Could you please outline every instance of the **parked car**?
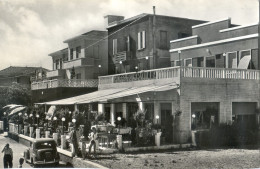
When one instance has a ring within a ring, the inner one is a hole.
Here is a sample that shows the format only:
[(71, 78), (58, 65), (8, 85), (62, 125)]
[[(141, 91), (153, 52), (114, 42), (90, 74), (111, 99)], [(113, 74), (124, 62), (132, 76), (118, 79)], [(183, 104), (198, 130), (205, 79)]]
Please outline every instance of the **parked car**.
[(51, 164), (58, 165), (59, 163), (60, 158), (59, 157), (59, 152), (58, 154), (57, 149), (56, 142), (51, 138), (38, 138), (40, 139), (35, 139), (31, 144), (31, 145), (24, 153), (24, 158), (26, 162), (30, 163), (35, 166), (36, 165), (44, 165)]

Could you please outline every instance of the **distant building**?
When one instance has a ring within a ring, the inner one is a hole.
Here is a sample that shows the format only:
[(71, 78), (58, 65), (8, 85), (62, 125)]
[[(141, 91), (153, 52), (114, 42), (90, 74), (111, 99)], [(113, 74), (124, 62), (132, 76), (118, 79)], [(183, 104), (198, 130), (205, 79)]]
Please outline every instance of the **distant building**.
[(192, 31), (191, 26), (199, 24), (206, 22), (205, 21), (182, 18), (167, 16), (147, 14), (142, 14), (126, 19), (122, 16), (109, 15), (105, 16), (109, 38), (108, 39), (108, 43), (109, 69), (109, 74), (131, 72), (141, 70), (146, 70), (158, 68), (169, 67), (170, 65), (170, 55), (169, 50), (170, 48), (169, 41), (173, 39), (177, 39), (186, 37), (191, 35)]
[(32, 88), (33, 102), (40, 102), (54, 100), (73, 96), (94, 91), (97, 90), (98, 84), (98, 76), (107, 74), (108, 67), (107, 46), (107, 31), (92, 30), (92, 31), (83, 34), (66, 40), (63, 42), (68, 44), (68, 48), (63, 49), (49, 54), (52, 58), (52, 66), (54, 70), (47, 72), (45, 80), (41, 81), (36, 81), (32, 83)]
[(25, 87), (30, 88), (31, 88), (31, 81), (33, 76), (33, 79), (42, 79), (48, 70), (44, 68), (40, 67), (25, 67), (15, 66), (11, 66), (9, 67), (4, 69), (0, 71), (0, 86), (9, 86), (13, 83), (17, 83)]

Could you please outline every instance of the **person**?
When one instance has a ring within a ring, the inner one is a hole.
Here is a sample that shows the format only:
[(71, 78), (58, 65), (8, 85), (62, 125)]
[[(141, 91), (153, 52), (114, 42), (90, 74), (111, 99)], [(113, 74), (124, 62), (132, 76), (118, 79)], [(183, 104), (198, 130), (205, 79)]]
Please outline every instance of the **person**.
[(3, 160), (4, 164), (4, 168), (9, 168), (7, 167), (12, 168), (13, 166), (13, 161), (12, 163), (13, 159), (13, 152), (11, 148), (10, 149), (8, 142), (4, 148), (3, 147), (2, 153), (4, 153), (4, 157)]
[(20, 158), (19, 161), (19, 163), (18, 168), (22, 168), (22, 166), (24, 162), (24, 158)]
[(89, 155), (91, 155), (91, 150), (93, 146), (94, 148), (94, 153), (93, 154), (95, 158), (96, 154), (96, 138), (97, 140), (96, 128), (94, 127), (92, 127), (91, 131), (92, 131), (89, 135), (90, 142), (89, 151)]
[(73, 128), (70, 134), (70, 141), (73, 145), (75, 153), (75, 156), (78, 157), (78, 144), (77, 137), (76, 133), (75, 128)]

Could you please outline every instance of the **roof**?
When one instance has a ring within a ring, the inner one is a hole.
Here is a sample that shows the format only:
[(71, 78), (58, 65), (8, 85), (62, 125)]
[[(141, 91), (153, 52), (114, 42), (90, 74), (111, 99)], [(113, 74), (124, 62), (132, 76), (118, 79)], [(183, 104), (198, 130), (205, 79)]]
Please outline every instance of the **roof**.
[[(143, 13), (141, 14), (140, 14), (130, 18), (118, 21), (112, 22), (108, 25), (108, 29), (114, 27), (114, 26), (118, 26), (125, 23), (131, 22), (135, 20), (140, 19), (147, 16), (153, 16), (153, 14)], [(164, 15), (154, 15), (157, 17), (167, 17), (173, 19), (178, 19), (189, 20), (198, 21), (207, 22), (207, 21), (192, 19), (186, 18), (176, 17)]]
[(73, 37), (64, 41), (64, 43), (67, 43), (71, 41), (76, 40), (83, 38), (90, 39), (100, 39), (106, 36), (107, 36), (107, 31), (93, 30), (82, 34), (78, 36)]
[(4, 69), (0, 71), (0, 77), (6, 77), (19, 76), (23, 75), (25, 76), (29, 76), (36, 73), (35, 72), (35, 71), (41, 69), (48, 71), (47, 70), (47, 69), (40, 67), (23, 67), (15, 66), (11, 66), (9, 67)]
[(49, 56), (58, 55), (64, 54), (64, 53), (68, 52), (68, 48), (65, 48), (51, 53), (50, 52)]

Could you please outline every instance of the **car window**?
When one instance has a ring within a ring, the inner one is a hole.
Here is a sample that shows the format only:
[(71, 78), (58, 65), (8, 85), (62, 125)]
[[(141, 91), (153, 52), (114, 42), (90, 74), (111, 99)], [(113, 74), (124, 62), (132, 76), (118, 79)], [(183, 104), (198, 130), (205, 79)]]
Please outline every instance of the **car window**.
[(40, 143), (36, 143), (35, 146), (36, 149), (42, 149), (51, 148), (55, 148), (55, 142), (38, 142)]

